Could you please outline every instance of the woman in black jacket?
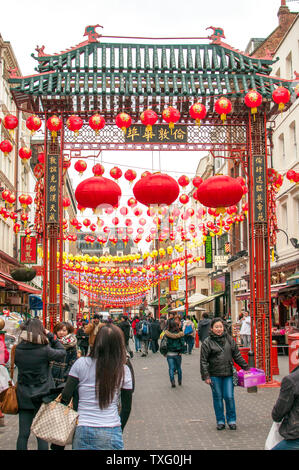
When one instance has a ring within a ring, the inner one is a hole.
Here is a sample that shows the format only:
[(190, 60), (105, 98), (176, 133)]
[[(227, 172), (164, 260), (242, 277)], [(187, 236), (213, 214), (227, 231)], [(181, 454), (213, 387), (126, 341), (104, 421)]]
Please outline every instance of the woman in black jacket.
[(170, 319), (168, 325), (168, 327), (165, 331), (165, 335), (167, 338), (167, 353), (166, 355), (169, 368), (169, 375), (172, 388), (176, 387), (174, 376), (175, 370), (177, 371), (178, 375), (178, 384), (182, 386), (182, 370), (181, 366), (182, 362), (182, 358), (181, 354), (186, 352), (186, 347), (185, 343), (184, 334), (180, 329), (179, 325), (174, 319)]
[[(54, 360), (63, 360), (66, 351), (59, 341), (55, 340), (53, 334), (44, 329), (42, 322), (37, 318), (29, 320), (20, 326), (21, 331), (20, 338), (21, 342), (16, 346), (15, 357), (15, 364), (18, 369), (18, 377), (17, 396), (19, 411), (19, 433), (17, 441), (17, 450), (27, 450), (27, 445), (30, 434), (30, 429), (33, 419), (37, 412), (41, 404), (42, 396), (46, 396), (55, 387), (50, 367), (50, 362)], [(38, 450), (48, 450), (48, 443), (38, 438)]]
[(211, 329), (209, 337), (206, 338), (202, 344), (201, 349), (200, 364), (202, 380), (211, 386), (213, 398), (213, 402), (217, 425), (217, 430), (221, 430), (225, 429), (224, 400), (226, 405), (226, 418), (228, 426), (232, 430), (236, 430), (236, 414), (234, 396), (233, 373), (233, 359), (242, 369), (247, 370), (251, 369), (241, 355), (236, 343), (227, 333), (225, 327), (223, 320), (220, 318), (214, 318), (211, 323)]

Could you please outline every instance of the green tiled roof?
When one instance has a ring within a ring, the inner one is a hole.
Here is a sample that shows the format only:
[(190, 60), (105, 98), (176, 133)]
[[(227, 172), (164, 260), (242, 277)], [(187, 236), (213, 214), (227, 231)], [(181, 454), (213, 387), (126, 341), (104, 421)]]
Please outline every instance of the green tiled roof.
[(216, 44), (198, 45), (187, 44), (172, 45), (117, 44), (92, 42), (59, 54), (35, 57), (38, 62), (38, 74), (25, 77), (13, 77), (9, 79), (17, 102), (24, 101), (24, 97), (42, 97), (47, 100), (54, 99), (64, 96), (76, 96), (79, 100), (78, 108), (84, 109), (85, 105), (78, 97), (88, 98), (97, 96), (108, 97), (156, 97), (160, 99), (171, 97), (215, 97), (225, 94), (232, 98), (242, 96), (251, 88), (257, 89), (265, 98), (270, 98), (275, 86), (282, 85), (291, 88), (291, 82), (270, 76), (273, 60), (253, 58), (233, 49)]

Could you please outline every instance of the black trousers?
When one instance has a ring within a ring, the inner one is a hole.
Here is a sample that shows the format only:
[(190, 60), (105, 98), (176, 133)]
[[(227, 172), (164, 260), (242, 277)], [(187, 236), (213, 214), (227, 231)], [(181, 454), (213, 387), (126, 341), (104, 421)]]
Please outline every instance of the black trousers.
[[(38, 408), (32, 410), (20, 409), (18, 415), (19, 413), (19, 432), (17, 440), (17, 444), (16, 449), (19, 450), (28, 450), (27, 445), (28, 445), (28, 441), (30, 434), (30, 428), (34, 418), (38, 410)], [(48, 443), (41, 439), (37, 438), (38, 450), (48, 450)]]
[(152, 352), (155, 353), (156, 353), (159, 349), (158, 339), (153, 339), (151, 340), (152, 348)]

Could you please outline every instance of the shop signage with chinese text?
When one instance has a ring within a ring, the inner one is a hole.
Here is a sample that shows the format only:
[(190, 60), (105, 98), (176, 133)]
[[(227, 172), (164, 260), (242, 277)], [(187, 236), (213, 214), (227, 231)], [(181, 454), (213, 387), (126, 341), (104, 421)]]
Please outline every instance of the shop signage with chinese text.
[(37, 262), (37, 240), (35, 237), (21, 236), (20, 239), (20, 263), (23, 264), (36, 264)]
[(46, 221), (48, 223), (59, 223), (59, 155), (47, 155), (47, 188), (46, 186), (47, 196)]
[(154, 125), (150, 131), (145, 125), (137, 124), (130, 127), (127, 131), (125, 137), (125, 142), (148, 143), (162, 143), (173, 143), (180, 142), (187, 143), (187, 126), (177, 125), (171, 130), (168, 125)]

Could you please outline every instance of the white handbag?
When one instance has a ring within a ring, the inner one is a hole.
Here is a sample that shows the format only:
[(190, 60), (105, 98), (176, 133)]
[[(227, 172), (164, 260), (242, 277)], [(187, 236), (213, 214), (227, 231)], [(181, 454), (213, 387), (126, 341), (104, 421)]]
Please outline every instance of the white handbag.
[(272, 450), (280, 441), (284, 439), (279, 433), (279, 428), (281, 423), (273, 422), (266, 440), (265, 446), (265, 450)]
[(61, 393), (55, 400), (47, 404), (43, 403), (35, 416), (31, 426), (31, 430), (35, 435), (37, 437), (43, 440), (60, 446), (64, 446), (72, 443), (75, 430), (77, 424), (78, 414), (72, 407), (73, 399), (68, 406), (61, 404)]

